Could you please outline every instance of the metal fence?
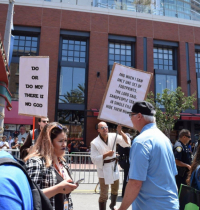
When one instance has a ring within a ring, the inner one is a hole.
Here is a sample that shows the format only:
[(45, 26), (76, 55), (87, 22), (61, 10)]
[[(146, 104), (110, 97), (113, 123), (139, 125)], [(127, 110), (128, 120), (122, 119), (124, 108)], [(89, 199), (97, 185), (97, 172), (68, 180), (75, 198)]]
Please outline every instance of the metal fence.
[[(65, 158), (67, 163), (70, 169), (71, 174), (74, 181), (84, 178), (83, 184), (94, 184), (98, 183), (97, 169), (95, 165), (93, 164), (91, 160), (90, 153), (86, 152), (78, 152), (71, 154), (70, 154), (67, 152), (66, 151)], [(2, 149), (6, 151), (7, 151), (13, 155), (14, 156), (18, 158), (20, 157), (20, 154), (18, 149)], [(119, 169), (120, 173), (120, 181), (122, 184), (123, 178), (123, 171), (120, 167)], [(1, 152), (1, 148), (0, 150)]]

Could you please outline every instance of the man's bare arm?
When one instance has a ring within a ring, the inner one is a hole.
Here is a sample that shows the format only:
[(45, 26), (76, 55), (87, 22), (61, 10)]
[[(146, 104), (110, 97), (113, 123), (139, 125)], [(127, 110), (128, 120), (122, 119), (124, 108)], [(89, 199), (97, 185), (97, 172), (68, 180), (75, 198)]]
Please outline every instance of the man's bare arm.
[[(127, 210), (132, 203), (137, 197), (139, 193), (142, 186), (142, 181), (130, 179), (127, 184), (125, 192), (120, 208), (118, 210)], [(116, 207), (115, 210), (117, 210), (117, 209)]]

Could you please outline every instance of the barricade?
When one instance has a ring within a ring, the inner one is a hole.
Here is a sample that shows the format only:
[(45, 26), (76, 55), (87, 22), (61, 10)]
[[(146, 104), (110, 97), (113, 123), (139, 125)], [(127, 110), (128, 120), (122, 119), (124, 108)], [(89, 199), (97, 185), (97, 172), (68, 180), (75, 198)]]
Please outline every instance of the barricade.
[[(90, 184), (94, 184), (98, 183), (97, 169), (95, 165), (93, 164), (91, 160), (90, 153), (86, 152), (78, 152), (71, 154), (69, 154), (68, 151), (65, 155), (65, 158), (69, 167), (71, 171), (72, 177), (74, 181), (84, 178), (84, 182), (81, 183)], [(120, 178), (120, 182), (123, 183), (123, 168), (122, 170), (119, 166)]]
[(0, 153), (2, 151), (6, 151), (13, 155), (14, 157), (19, 158), (20, 158), (20, 150), (18, 149), (0, 149)]
[[(98, 182), (97, 170), (96, 166), (92, 163), (90, 155), (90, 152), (78, 152), (71, 154), (70, 154), (67, 152), (66, 151), (65, 158), (67, 163), (70, 169), (72, 176), (73, 180), (76, 181), (80, 179), (84, 178), (83, 184), (97, 184)], [(0, 149), (0, 152), (3, 151), (3, 150), (8, 152), (15, 156), (16, 158), (20, 158), (20, 151), (17, 149)], [(119, 166), (120, 178), (120, 182), (123, 183), (123, 171)]]

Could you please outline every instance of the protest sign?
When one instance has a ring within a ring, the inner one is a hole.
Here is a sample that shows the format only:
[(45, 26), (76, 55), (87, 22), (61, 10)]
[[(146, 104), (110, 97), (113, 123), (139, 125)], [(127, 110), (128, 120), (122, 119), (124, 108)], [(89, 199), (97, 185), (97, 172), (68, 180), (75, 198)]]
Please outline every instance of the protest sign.
[(114, 63), (113, 67), (106, 89), (100, 109), (98, 119), (102, 120), (116, 124), (120, 124), (126, 127), (132, 128), (132, 124), (127, 112), (130, 112), (133, 104), (136, 101), (140, 101), (145, 100), (150, 84), (153, 74), (148, 72), (146, 72), (125, 66), (120, 64)]
[(20, 56), (19, 69), (19, 105), (18, 114), (21, 115), (25, 115), (37, 117), (47, 117), (48, 109), (48, 99), (49, 77), (49, 57), (47, 56), (22, 56), (21, 58)]

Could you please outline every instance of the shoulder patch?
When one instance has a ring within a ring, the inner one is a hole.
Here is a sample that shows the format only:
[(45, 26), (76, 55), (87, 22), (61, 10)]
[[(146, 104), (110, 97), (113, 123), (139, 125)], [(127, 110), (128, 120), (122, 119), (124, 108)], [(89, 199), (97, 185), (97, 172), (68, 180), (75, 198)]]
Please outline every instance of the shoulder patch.
[(179, 146), (176, 148), (177, 152), (181, 152), (182, 151), (182, 147)]

